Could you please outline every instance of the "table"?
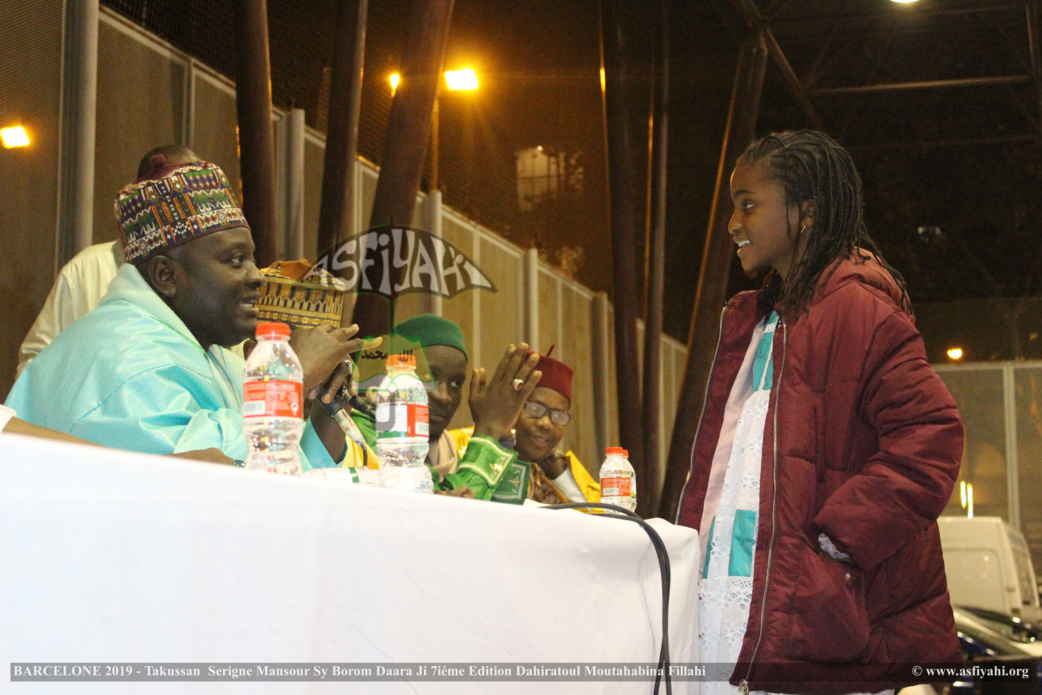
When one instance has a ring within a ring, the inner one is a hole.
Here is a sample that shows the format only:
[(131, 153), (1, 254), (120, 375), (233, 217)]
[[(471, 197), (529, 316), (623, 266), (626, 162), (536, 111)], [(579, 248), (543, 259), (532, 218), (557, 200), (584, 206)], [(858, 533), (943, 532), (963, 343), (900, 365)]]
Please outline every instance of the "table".
[[(10, 663), (37, 662), (113, 663), (316, 664), (655, 663), (660, 639), (661, 590), (658, 563), (646, 533), (635, 524), (592, 515), (350, 486), (319, 480), (280, 477), (223, 466), (0, 434), (0, 669), (4, 692), (224, 693), (236, 687), (224, 682), (10, 682)], [(496, 692), (651, 693), (651, 681), (551, 682), (451, 682), (420, 680), (351, 683), (311, 681), (251, 682), (242, 692), (300, 693), (331, 692), (424, 693)], [(697, 662), (696, 594), (699, 548), (695, 531), (653, 519), (671, 558), (670, 639), (673, 662)], [(695, 683), (674, 682), (675, 693), (686, 693)]]

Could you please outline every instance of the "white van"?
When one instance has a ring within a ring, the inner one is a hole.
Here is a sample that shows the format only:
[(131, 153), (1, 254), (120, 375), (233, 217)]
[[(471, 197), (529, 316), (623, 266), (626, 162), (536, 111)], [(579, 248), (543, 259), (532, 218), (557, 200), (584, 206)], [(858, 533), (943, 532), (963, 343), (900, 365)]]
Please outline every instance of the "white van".
[(1042, 622), (1042, 611), (1029, 549), (1023, 535), (999, 517), (963, 517), (945, 516), (938, 519), (947, 581), (952, 605), (987, 609), (1007, 615), (1017, 616), (1034, 623)]

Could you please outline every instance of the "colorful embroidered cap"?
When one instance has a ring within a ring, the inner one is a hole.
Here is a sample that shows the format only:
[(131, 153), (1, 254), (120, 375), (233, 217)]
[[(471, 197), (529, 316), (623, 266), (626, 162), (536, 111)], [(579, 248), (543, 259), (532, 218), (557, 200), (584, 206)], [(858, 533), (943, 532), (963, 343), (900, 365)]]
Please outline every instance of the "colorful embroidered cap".
[(277, 261), (270, 266), (261, 270), (267, 281), (256, 304), (259, 320), (285, 322), (294, 327), (328, 325), (340, 328), (347, 284), (321, 268), (313, 267), (306, 259), (292, 261)]
[(215, 232), (238, 227), (250, 228), (235, 198), (227, 176), (217, 165), (201, 161), (190, 164), (169, 165), (161, 153), (152, 158), (152, 171), (144, 177), (122, 188), (116, 195), (115, 214), (127, 263), (138, 264), (157, 254), (186, 242)]

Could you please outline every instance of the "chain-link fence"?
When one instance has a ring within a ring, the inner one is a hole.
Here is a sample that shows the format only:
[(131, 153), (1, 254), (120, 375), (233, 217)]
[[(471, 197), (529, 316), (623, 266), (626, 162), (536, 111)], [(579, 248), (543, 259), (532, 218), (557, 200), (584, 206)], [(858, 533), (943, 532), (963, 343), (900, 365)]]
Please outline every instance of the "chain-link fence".
[[(547, 259), (593, 289), (608, 290), (608, 274), (601, 271), (610, 263), (600, 106), (596, 2), (589, 0), (566, 4), (543, 2), (519, 3), (500, 17), (477, 0), (458, 0), (455, 6), (445, 68), (474, 67), (481, 84), (476, 92), (442, 92), (440, 99), (439, 178), (446, 203), (523, 247), (539, 246)], [(273, 105), (281, 109), (304, 108), (308, 125), (326, 131), (337, 2), (333, 0), (268, 0), (268, 15)], [(233, 0), (101, 0), (103, 4), (232, 80), (235, 75), (235, 10)], [(358, 155), (380, 165), (392, 99), (389, 76), (398, 71), (413, 3), (402, 0), (369, 0), (358, 144)], [(538, 146), (556, 149), (581, 166), (584, 185), (553, 192), (521, 210), (515, 157)], [(430, 184), (430, 152), (424, 170), (424, 187)], [(580, 258), (573, 251), (580, 247), (588, 249)]]
[(1042, 362), (1003, 362), (936, 366), (957, 401), (967, 431), (961, 472), (953, 495), (945, 511), (945, 515), (1000, 516), (1023, 532), (1030, 546), (1034, 567), (1042, 567), (1042, 499), (1036, 494), (1042, 485)]

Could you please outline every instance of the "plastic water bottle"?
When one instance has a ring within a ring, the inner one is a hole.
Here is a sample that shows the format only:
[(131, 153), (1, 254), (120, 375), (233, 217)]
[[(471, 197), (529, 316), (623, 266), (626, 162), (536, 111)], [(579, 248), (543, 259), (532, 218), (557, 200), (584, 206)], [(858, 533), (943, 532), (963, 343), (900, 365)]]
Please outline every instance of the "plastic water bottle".
[(286, 323), (260, 323), (256, 331), (257, 345), (251, 353), (245, 367), (243, 408), (244, 428), (249, 450), (245, 465), (247, 469), (261, 470), (292, 475), (302, 475), (302, 469), (299, 454), (299, 444), (304, 429), (303, 412), (303, 372), (301, 364), (289, 343), (290, 328)]
[(600, 472), (601, 502), (607, 504), (613, 504), (631, 511), (635, 511), (637, 504), (637, 489), (634, 470), (628, 459), (628, 451), (619, 447), (607, 447), (606, 452), (606, 458), (601, 467)]
[(424, 386), (415, 373), (415, 359), (412, 354), (390, 355), (387, 361), (387, 375), (377, 394), (376, 417), (377, 440), (376, 451), (380, 464), (382, 487), (413, 492), (433, 493), (433, 478), (425, 462), (429, 447), (429, 427), (427, 394)]

